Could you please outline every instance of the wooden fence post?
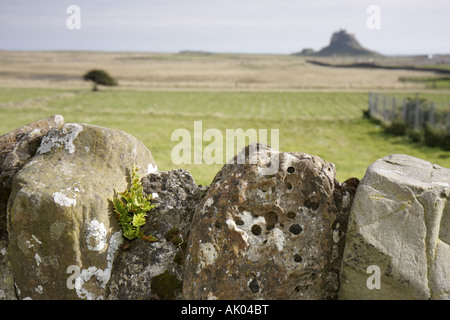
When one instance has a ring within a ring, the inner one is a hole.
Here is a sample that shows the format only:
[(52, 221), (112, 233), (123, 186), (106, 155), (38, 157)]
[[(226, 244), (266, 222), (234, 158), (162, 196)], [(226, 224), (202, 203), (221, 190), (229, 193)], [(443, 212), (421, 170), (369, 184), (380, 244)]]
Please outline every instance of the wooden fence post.
[(407, 123), (407, 104), (406, 99), (403, 99), (402, 115), (402, 119), (405, 124)]
[(434, 102), (432, 102), (431, 105), (429, 112), (428, 120), (428, 124), (429, 126), (434, 128), (435, 124), (435, 111)]
[(416, 94), (415, 106), (414, 121), (413, 130), (418, 131), (416, 130), (420, 130), (420, 106), (419, 101)]
[(447, 134), (449, 134), (450, 136), (450, 112), (448, 112), (447, 115)]
[(378, 114), (378, 93), (375, 93), (374, 95), (373, 108), (374, 114)]
[(392, 108), (391, 121), (395, 119), (396, 117), (397, 119), (396, 114), (396, 97), (393, 97), (392, 100)]
[(373, 102), (374, 98), (374, 94), (373, 92), (369, 92), (369, 118), (373, 118), (373, 106), (374, 100)]

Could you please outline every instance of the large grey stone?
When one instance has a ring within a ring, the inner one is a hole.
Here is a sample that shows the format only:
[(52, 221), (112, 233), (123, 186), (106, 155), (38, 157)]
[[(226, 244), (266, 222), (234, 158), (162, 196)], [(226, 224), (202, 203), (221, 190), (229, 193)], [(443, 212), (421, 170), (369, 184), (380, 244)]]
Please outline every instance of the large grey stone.
[[(235, 157), (231, 164), (226, 164), (214, 179), (207, 194), (197, 207), (193, 219), (184, 268), (183, 299), (336, 299), (339, 282), (338, 276), (345, 237), (346, 219), (344, 211), (336, 210), (334, 190), (337, 184), (334, 165), (316, 156), (300, 153), (281, 153), (263, 145), (250, 145)], [(352, 205), (350, 194), (341, 190), (339, 196), (341, 209)], [(266, 169), (275, 162), (268, 162), (278, 156), (278, 165), (275, 171), (269, 174)]]
[[(450, 206), (448, 202), (450, 193), (450, 170), (410, 156), (394, 154), (375, 161), (368, 169), (357, 190), (352, 209), (349, 223), (341, 275), (341, 288), (339, 296), (342, 299), (450, 299)], [(380, 289), (376, 287), (377, 268), (379, 268)]]
[(116, 251), (122, 242), (121, 230), (112, 209), (112, 199), (116, 188), (121, 192), (129, 185), (133, 164), (138, 164), (141, 176), (156, 168), (150, 152), (141, 142), (125, 132), (84, 124), (66, 124), (62, 127), (50, 130), (42, 140), (35, 156), (14, 176), (11, 194), (8, 205), (9, 255), (19, 298), (46, 299), (104, 299)]
[(7, 204), (11, 190), (12, 179), (16, 172), (22, 168), (36, 152), (40, 144), (42, 137), (51, 129), (61, 127), (64, 123), (64, 119), (60, 114), (49, 118), (36, 121), (6, 134), (0, 137), (0, 240), (7, 240), (6, 229), (6, 218)]
[(16, 298), (14, 286), (14, 280), (9, 261), (9, 255), (7, 249), (9, 245), (6, 223), (7, 209), (7, 205), (11, 190), (13, 177), (34, 155), (40, 144), (42, 138), (50, 129), (60, 127), (64, 124), (63, 116), (57, 115), (48, 118), (36, 121), (4, 135), (0, 136), (0, 299), (10, 300)]
[(8, 251), (8, 242), (5, 240), (0, 240), (0, 300), (16, 300), (16, 295), (14, 285), (14, 277), (12, 273)]

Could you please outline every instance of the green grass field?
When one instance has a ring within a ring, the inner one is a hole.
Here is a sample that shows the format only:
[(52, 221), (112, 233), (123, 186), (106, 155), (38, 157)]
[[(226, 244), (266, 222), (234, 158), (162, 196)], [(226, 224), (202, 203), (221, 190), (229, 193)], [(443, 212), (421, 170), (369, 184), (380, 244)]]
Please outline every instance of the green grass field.
[[(437, 148), (431, 148), (407, 142), (404, 138), (387, 136), (382, 129), (362, 118), (362, 113), (367, 107), (368, 92), (272, 92), (148, 91), (113, 89), (92, 92), (88, 90), (60, 89), (0, 88), (0, 135), (29, 123), (56, 114), (64, 115), (65, 122), (86, 123), (119, 129), (128, 132), (140, 140), (151, 150), (160, 170), (164, 171), (177, 168), (185, 168), (191, 172), (197, 183), (208, 185), (223, 164), (176, 165), (171, 162), (171, 150), (178, 143), (171, 140), (172, 131), (179, 128), (185, 128), (193, 134), (194, 121), (202, 121), (203, 132), (210, 128), (217, 128), (225, 135), (226, 129), (279, 129), (279, 150), (286, 152), (303, 152), (317, 155), (336, 165), (338, 181), (342, 181), (353, 176), (362, 178), (366, 169), (373, 161), (392, 153), (404, 153), (450, 168), (450, 153)], [(429, 99), (450, 101), (450, 93), (437, 93), (422, 95)]]

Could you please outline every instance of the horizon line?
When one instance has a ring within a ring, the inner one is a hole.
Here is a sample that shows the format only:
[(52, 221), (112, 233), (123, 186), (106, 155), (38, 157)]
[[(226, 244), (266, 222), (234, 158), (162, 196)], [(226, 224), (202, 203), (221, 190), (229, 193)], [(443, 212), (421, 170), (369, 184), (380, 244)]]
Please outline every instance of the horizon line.
[[(194, 50), (186, 49), (175, 51), (162, 51), (140, 50), (129, 50), (103, 49), (99, 50), (93, 49), (8, 49), (0, 48), (0, 52), (7, 52), (5, 51), (14, 52), (76, 52), (95, 53), (95, 52), (102, 53), (137, 53), (160, 54), (190, 54), (221, 55), (225, 54), (238, 55), (280, 55), (285, 56), (298, 55), (300, 51), (289, 53), (271, 52), (273, 53), (265, 52), (248, 52), (228, 51), (224, 52), (203, 50)], [(449, 56), (450, 53), (413, 53), (409, 54), (405, 53), (398, 53), (388, 54), (378, 53), (383, 57), (419, 57), (423, 56), (430, 57), (430, 55), (434, 57), (439, 56)], [(344, 57), (375, 58), (369, 55), (365, 56), (351, 55), (337, 55), (335, 56), (327, 56), (315, 57), (318, 58), (342, 58)]]

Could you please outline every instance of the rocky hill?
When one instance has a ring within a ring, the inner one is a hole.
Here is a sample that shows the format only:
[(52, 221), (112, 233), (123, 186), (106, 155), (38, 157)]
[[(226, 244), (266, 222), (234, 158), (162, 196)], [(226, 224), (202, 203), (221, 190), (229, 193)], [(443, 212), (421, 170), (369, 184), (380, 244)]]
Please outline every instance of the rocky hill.
[(295, 55), (325, 57), (332, 56), (380, 56), (380, 54), (365, 48), (359, 43), (353, 34), (349, 34), (344, 30), (340, 30), (332, 34), (330, 44), (326, 47), (322, 48), (321, 50), (317, 52), (310, 48), (304, 49)]

